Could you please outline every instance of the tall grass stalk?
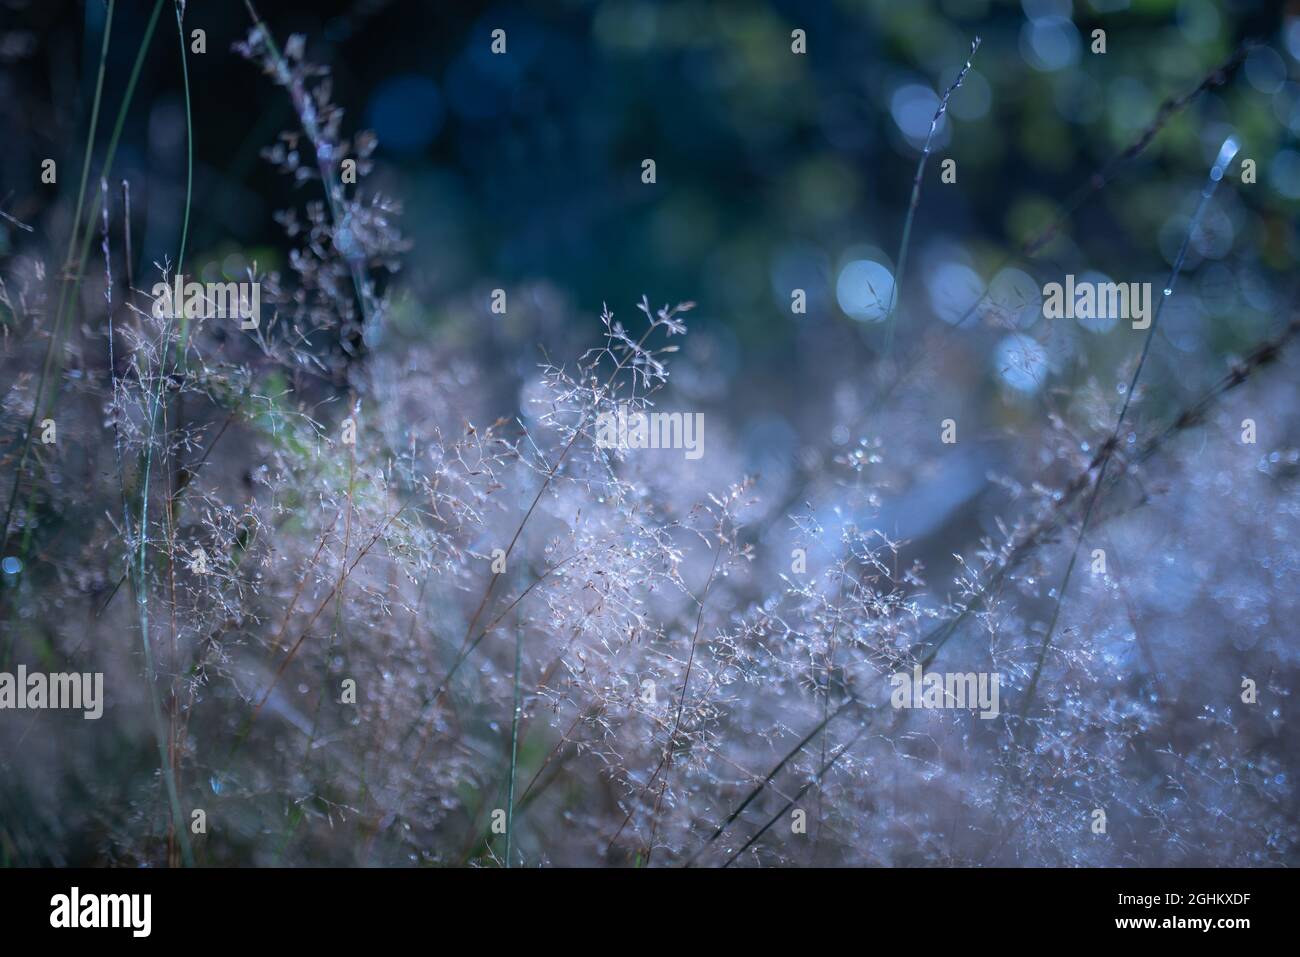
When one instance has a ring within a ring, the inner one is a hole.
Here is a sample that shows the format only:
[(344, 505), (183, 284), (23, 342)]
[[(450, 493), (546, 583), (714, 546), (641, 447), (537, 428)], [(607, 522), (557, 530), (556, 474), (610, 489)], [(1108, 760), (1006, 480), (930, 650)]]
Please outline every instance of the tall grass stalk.
[(1172, 296), (1191, 241), (1227, 167), (1239, 151), (1239, 142), (1235, 135), (1229, 135), (1223, 142), (1202, 190), (1198, 204), (1189, 224), (1156, 308), (1111, 435), (1104, 445), (1100, 464), (1061, 583), (1058, 589), (1048, 624), (1025, 696), (1022, 714), (1028, 717), (1040, 676), (1055, 630), (1082, 543), (1085, 536), (1110, 463), (1120, 443), (1120, 433), (1150, 351), (1165, 306)]
[[(93, 230), (88, 227), (83, 237), (75, 268), (61, 289), (55, 324), (50, 337), (41, 371), (36, 387), (32, 414), (29, 420), (21, 456), (15, 470), (14, 480), (0, 537), (0, 552), (7, 550), (10, 525), (21, 482), (29, 460), (35, 424), (41, 416), (44, 391), (60, 352), (69, 304), (75, 305), (75, 295), (88, 258)], [(106, 152), (100, 175), (108, 177), (145, 57), (163, 6), (163, 0), (156, 0), (154, 9), (146, 28), (131, 71)], [(74, 223), (69, 246), (70, 254), (80, 233), (79, 218)], [(22, 552), (26, 554), (30, 546), (31, 526), (24, 533)], [(107, 50), (107, 36), (101, 57), (100, 74), (102, 79)], [(98, 218), (99, 210), (96, 204), (91, 210), (88, 219), (92, 223)], [(93, 129), (87, 140), (87, 156), (93, 148)], [(56, 402), (59, 383), (54, 383)], [(102, 200), (97, 195), (95, 204)]]
[(154, 437), (163, 394), (168, 378), (163, 364), (168, 351), (166, 347), (171, 328), (170, 319), (164, 328), (156, 373), (157, 384), (149, 411), (147, 440), (142, 454), (143, 458), (139, 519), (137, 524), (138, 544), (135, 586), (137, 609), (145, 667), (145, 677), (163, 776), (171, 809), (172, 823), (186, 866), (193, 866), (194, 861), (187, 828), (182, 816), (177, 788), (158, 694), (152, 647), (150, 639), (147, 566), (149, 493), (155, 445)]
[(506, 808), (506, 831), (505, 864), (507, 868), (512, 867), (513, 851), (515, 790), (518, 767), (519, 728), (521, 713), (521, 691), (520, 676), (522, 665), (522, 655), (524, 623), (520, 612), (516, 625), (513, 679), (510, 756)]
[(905, 275), (913, 222), (919, 203), (924, 172), (932, 149), (933, 141), (939, 123), (945, 114), (951, 97), (962, 84), (972, 67), (972, 60), (982, 41), (977, 35), (972, 41), (967, 61), (952, 84), (946, 89), (933, 116), (915, 172), (907, 211), (901, 237), (896, 269), (890, 295), (890, 303), (886, 318), (886, 356), (891, 356), (895, 331), (895, 313)]
[[(64, 269), (71, 263), (80, 229), (81, 217), (101, 105), (115, 4), (115, 0), (109, 0), (106, 12), (90, 120), (85, 144), (82, 171), (65, 259)], [(41, 399), (57, 337), (52, 337), (48, 346), (42, 373), (38, 381), (32, 412), (27, 425), (23, 451), (16, 469), (13, 486), (8, 503), (3, 527), (0, 531), (0, 554), (7, 550), (10, 523), (20, 484), (30, 451), (32, 435), (41, 410)], [(66, 287), (61, 292), (59, 315), (60, 322), (56, 322), (56, 329), (61, 326), (61, 318)]]
[[(193, 165), (193, 129), (191, 95), (186, 42), (183, 23), (184, 0), (175, 0), (175, 9), (181, 60), (185, 110), (186, 156), (186, 188), (181, 235), (178, 250), (176, 274), (183, 274), (184, 260), (187, 243), (192, 203)], [(189, 316), (182, 313), (181, 335), (178, 345), (178, 354), (184, 364), (189, 340)]]

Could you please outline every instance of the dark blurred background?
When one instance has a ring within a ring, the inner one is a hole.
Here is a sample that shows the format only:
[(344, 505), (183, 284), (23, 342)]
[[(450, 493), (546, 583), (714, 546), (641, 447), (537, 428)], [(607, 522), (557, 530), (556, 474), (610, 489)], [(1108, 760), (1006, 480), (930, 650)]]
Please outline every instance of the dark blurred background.
[[(917, 154), (940, 90), (954, 78), (976, 33), (984, 43), (940, 130), (916, 226), (920, 269), (927, 236), (958, 240), (979, 263), (997, 259), (1050, 220), (1070, 194), (1150, 123), (1162, 98), (1187, 93), (1246, 37), (1272, 41), (1247, 63), (1243, 79), (1198, 101), (1147, 148), (1141, 176), (1131, 176), (1081, 212), (1072, 231), (1079, 256), (1106, 273), (1159, 264), (1160, 245), (1153, 241), (1171, 212), (1170, 180), (1205, 171), (1205, 121), (1238, 123), (1262, 165), (1260, 204), (1293, 212), (1300, 197), (1300, 87), (1292, 80), (1300, 33), (1281, 2), (1178, 0), (863, 2), (567, 2), (498, 4), (264, 1), (259, 10), (276, 36), (305, 33), (308, 59), (330, 66), (346, 132), (368, 126), (379, 135), (377, 186), (405, 202), (404, 228), (415, 245), (404, 280), (429, 322), (458, 295), (542, 279), (564, 291), (586, 316), (609, 301), (692, 299), (754, 360), (784, 365), (799, 347), (801, 324), (790, 316), (790, 288), (808, 289), (810, 321), (835, 313), (835, 278), (854, 250), (894, 257)], [(195, 184), (190, 253), (201, 260), (241, 250), (272, 266), (282, 241), (271, 213), (283, 203), (283, 181), (258, 152), (293, 121), (289, 104), (256, 69), (229, 50), (251, 22), (238, 0), (197, 0), (186, 7), (186, 28), (207, 30), (207, 54), (190, 56), (195, 132)], [(0, 195), (23, 200), (7, 211), (27, 222), (41, 217), (41, 193), (27, 188), (42, 156), (57, 157), (68, 183), (78, 174), (105, 4), (6, 1)], [(140, 182), (146, 262), (175, 248), (183, 205), (184, 113), (175, 14), (167, 1), (124, 133), (116, 173)], [(112, 119), (152, 3), (118, 3), (103, 115)], [(1295, 230), (1280, 222), (1259, 252), (1275, 268), (1294, 254)], [(960, 162), (957, 186), (939, 186), (937, 160), (950, 155)], [(489, 35), (496, 27), (507, 31), (508, 55), (492, 56)], [(1094, 26), (1108, 33), (1104, 57), (1088, 51)], [(806, 30), (807, 55), (792, 55), (790, 33)], [(644, 158), (657, 161), (657, 185), (640, 182)]]

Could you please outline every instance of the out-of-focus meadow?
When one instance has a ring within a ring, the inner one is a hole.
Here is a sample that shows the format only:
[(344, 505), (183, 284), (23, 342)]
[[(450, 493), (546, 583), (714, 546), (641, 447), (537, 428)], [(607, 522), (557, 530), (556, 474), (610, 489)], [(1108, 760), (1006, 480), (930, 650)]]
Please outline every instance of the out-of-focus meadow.
[[(1300, 660), (1296, 634), (1300, 453), (1295, 265), (1300, 244), (1300, 10), (1272, 3), (1161, 0), (858, 2), (265, 3), (0, 3), (0, 509), (0, 667), (105, 673), (105, 716), (0, 710), (0, 860), (8, 864), (868, 865), (1279, 865), (1296, 863), (1298, 739), (1286, 727)], [(201, 282), (258, 282), (262, 325), (159, 316), (148, 291), (179, 272)], [(1001, 675), (1000, 713), (893, 708), (890, 675), (924, 670)], [(595, 422), (626, 407), (704, 415), (703, 452), (601, 448)], [(1120, 315), (1049, 319), (1043, 289), (1067, 279), (1152, 285), (1157, 320), (1149, 330)]]

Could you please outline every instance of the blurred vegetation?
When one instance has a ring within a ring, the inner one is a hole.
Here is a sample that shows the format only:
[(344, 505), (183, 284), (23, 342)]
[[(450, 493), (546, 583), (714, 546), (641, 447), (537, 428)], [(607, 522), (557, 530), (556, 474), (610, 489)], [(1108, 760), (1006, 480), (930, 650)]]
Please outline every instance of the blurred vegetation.
[[(778, 362), (801, 332), (789, 315), (789, 286), (805, 286), (815, 310), (834, 311), (834, 271), (852, 246), (895, 252), (919, 144), (903, 137), (893, 99), (912, 84), (935, 90), (951, 81), (976, 33), (984, 44), (939, 136), (937, 154), (958, 159), (959, 183), (939, 190), (937, 165), (931, 164), (915, 235), (957, 240), (989, 266), (1049, 221), (1073, 192), (1149, 125), (1161, 100), (1189, 92), (1244, 39), (1282, 40), (1281, 4), (1199, 0), (944, 2), (715, 3), (702, 0), (457, 4), (358, 2), (277, 3), (262, 12), (277, 33), (304, 32), (310, 59), (330, 64), (347, 123), (377, 130), (381, 188), (405, 199), (405, 227), (415, 246), (405, 280), (427, 323), (456, 298), (541, 280), (563, 290), (586, 317), (605, 300), (633, 301), (647, 289), (663, 299), (694, 298), (707, 321), (729, 327), (752, 358)], [(269, 269), (278, 266), (277, 179), (257, 153), (286, 122), (289, 110), (228, 49), (248, 28), (240, 5), (191, 4), (187, 22), (208, 30), (208, 54), (190, 58), (196, 126), (193, 261), (220, 262), (235, 251)], [(1207, 165), (1205, 127), (1232, 119), (1263, 168), (1300, 130), (1297, 83), (1270, 83), (1270, 71), (1295, 67), (1270, 49), (1252, 72), (1176, 116), (1144, 152), (1142, 162), (1081, 213), (1062, 236), (1091, 267), (1109, 273), (1163, 267), (1156, 237)], [(42, 56), (9, 58), (0, 126), (9, 145), (0, 161), (4, 194), (24, 197), (13, 215), (30, 222), (48, 200), (26, 188), (39, 157), (51, 155), (76, 170), (91, 85), (103, 4), (10, 3), (8, 12)], [(119, 168), (151, 198), (142, 256), (150, 262), (176, 247), (183, 182), (183, 109), (175, 37), (160, 29), (130, 116)], [(1263, 266), (1284, 270), (1295, 256), (1296, 173), (1279, 196), (1264, 175), (1253, 220)], [(1065, 35), (1040, 41), (1054, 60), (1034, 65), (1033, 24), (1063, 11), (1074, 22)], [(129, 42), (118, 42), (109, 63), (108, 111), (135, 54)], [(137, 2), (119, 11), (118, 37), (138, 35), (150, 4)], [(1106, 55), (1091, 54), (1087, 40), (1095, 26), (1107, 30)], [(491, 56), (488, 35), (506, 29), (510, 55)], [(657, 185), (640, 183), (641, 160), (657, 161)], [(792, 55), (790, 33), (806, 30), (808, 54)], [(70, 16), (85, 19), (82, 35), (67, 29)]]

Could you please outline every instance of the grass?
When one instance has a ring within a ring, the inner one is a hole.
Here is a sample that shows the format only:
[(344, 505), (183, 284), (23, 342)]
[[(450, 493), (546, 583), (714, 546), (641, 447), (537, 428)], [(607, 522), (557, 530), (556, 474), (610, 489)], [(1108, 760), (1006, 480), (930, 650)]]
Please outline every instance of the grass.
[(946, 112), (950, 98), (961, 86), (972, 67), (972, 61), (981, 43), (981, 38), (977, 35), (972, 42), (967, 60), (955, 79), (941, 96), (932, 120), (916, 167), (896, 261), (897, 267), (891, 287), (890, 302), (885, 319), (887, 330), (885, 354), (887, 358), (892, 355), (895, 327), (895, 313), (906, 273), (906, 268), (915, 213), (919, 205), (924, 172), (932, 149), (933, 140), (939, 124)]
[[(146, 676), (137, 709), (117, 708), (120, 768), (158, 767), (157, 777), (97, 769), (74, 783), (96, 806), (84, 812), (52, 783), (66, 826), (27, 812), (26, 767), (0, 776), (5, 860), (22, 860), (31, 835), (95, 832), (119, 862), (526, 866), (571, 863), (671, 866), (808, 863), (1074, 862), (1113, 863), (1138, 853), (1131, 845), (1101, 845), (1075, 826), (1081, 802), (1114, 800), (1133, 833), (1152, 820), (1178, 837), (1149, 859), (1167, 863), (1176, 848), (1206, 846), (1201, 811), (1212, 803), (1232, 836), (1214, 849), (1252, 847), (1263, 861), (1281, 861), (1288, 791), (1275, 783), (1287, 753), (1247, 714), (1209, 750), (1167, 755), (1150, 747), (1208, 724), (1170, 704), (1146, 709), (1145, 677), (1099, 664), (1113, 613), (1099, 589), (1070, 597), (1072, 614), (1095, 621), (1094, 632), (1068, 642), (1057, 634), (1081, 541), (1105, 525), (1110, 548), (1133, 548), (1133, 516), (1156, 522), (1160, 482), (1144, 483), (1138, 504), (1104, 511), (1098, 502), (1142, 467), (1161, 466), (1166, 489), (1243, 466), (1212, 421), (1252, 381), (1286, 408), (1287, 384), (1258, 374), (1281, 361), (1300, 324), (1293, 319), (1171, 416), (1137, 423), (1131, 455), (1120, 440), (1161, 321), (1162, 297), (1113, 423), (1105, 368), (1060, 410), (1059, 428), (1005, 402), (1016, 493), (991, 502), (983, 477), (956, 513), (973, 528), (943, 539), (958, 571), (937, 577), (887, 532), (880, 507), (948, 466), (923, 440), (944, 397), (908, 389), (901, 363), (874, 404), (852, 391), (847, 443), (799, 434), (790, 457), (817, 451), (817, 482), (790, 484), (798, 503), (772, 508), (756, 500), (766, 478), (744, 476), (744, 415), (717, 410), (716, 458), (696, 469), (597, 446), (592, 424), (617, 403), (670, 408), (711, 372), (688, 353), (682, 391), (668, 389), (689, 303), (654, 310), (645, 298), (627, 327), (606, 308), (591, 351), (519, 376), (502, 338), (410, 337), (384, 324), (388, 298), (375, 277), (401, 247), (398, 236), (371, 234), (360, 256), (338, 252), (336, 230), (370, 208), (370, 183), (341, 189), (334, 107), (298, 39), (278, 45), (256, 11), (244, 55), (265, 68), (292, 107), (311, 177), (323, 180), (319, 220), (289, 236), (291, 271), (264, 279), (283, 293), (257, 337), (221, 335), (203, 323), (157, 321), (135, 302), (129, 211), (122, 234), (127, 278), (114, 282), (109, 171), (161, 3), (144, 33), (94, 197), (87, 193), (114, 8), (109, 5), (72, 236), (53, 329), (70, 329), (96, 215), (105, 262), (105, 314), (85, 319), (108, 327), (108, 395), (92, 380), (85, 407), (108, 409), (118, 488), (83, 503), (31, 480), (62, 526), (23, 533), (34, 564), (110, 585), (125, 558), (133, 604), (13, 589), (3, 600), (31, 621), (54, 616), (48, 597), (95, 609), (85, 658)], [(890, 711), (880, 690), (895, 668), (994, 666), (1015, 679), (1018, 724)], [(1038, 251), (1199, 93), (1221, 84), (1234, 61), (1173, 102), (1023, 250)], [(892, 353), (926, 166), (940, 120), (981, 45), (977, 36), (964, 67), (941, 97), (912, 180), (887, 318)], [(192, 217), (195, 132), (183, 14), (176, 8), (185, 104), (186, 200), (174, 270), (201, 255), (202, 216)], [(1141, 588), (1144, 558), (1124, 556), (1124, 628), (1165, 614)], [(1133, 783), (1133, 764), (1162, 768), (1182, 761), (1177, 806)], [(1227, 148), (1216, 163), (1167, 284), (1178, 282), (1190, 240), (1232, 156)], [(374, 355), (348, 351), (355, 312), (380, 330)], [(499, 379), (527, 401), (486, 428)], [(36, 392), (40, 409), (64, 346), (51, 337)], [(816, 799), (816, 841), (781, 826)], [(1258, 534), (1251, 510), (1227, 506), (1213, 520)], [(1203, 464), (1173, 441), (1195, 427), (1207, 430)], [(1217, 773), (1244, 756), (1252, 763), (1228, 799)], [(1034, 714), (1041, 749), (1016, 736), (1037, 697), (1047, 704)], [(191, 838), (184, 812), (206, 808), (214, 833)], [(1214, 688), (1196, 661), (1182, 685), (1204, 696)], [(152, 726), (158, 758), (131, 738), (134, 720)], [(187, 550), (201, 543), (212, 564), (208, 574), (187, 567)], [(358, 680), (356, 706), (337, 700), (340, 676)], [(1100, 420), (1101, 447), (1085, 456), (1077, 444)], [(808, 567), (796, 572), (786, 558), (792, 543), (807, 547)], [(356, 445), (337, 442), (341, 416), (357, 423)], [(1037, 591), (1064, 564), (1053, 603)], [(1284, 543), (1268, 541), (1268, 559), (1288, 568)], [(931, 355), (936, 391), (946, 387), (944, 358)], [(24, 451), (9, 503), (12, 514), (29, 460)], [(1167, 537), (1199, 530), (1161, 517)], [(1273, 494), (1249, 485), (1235, 504)], [(58, 654), (58, 620), (41, 647)], [(884, 437), (857, 433), (868, 416)], [(489, 824), (504, 801), (504, 834)], [(483, 565), (500, 548), (506, 570)], [(846, 392), (828, 373), (821, 391)], [(1162, 669), (1181, 659), (1159, 647)]]
[(1023, 712), (1028, 715), (1071, 579), (1081, 545), (1086, 534), (1109, 465), (1120, 446), (1121, 431), (1148, 357), (1165, 306), (1172, 296), (1193, 236), (1227, 168), (1239, 150), (1239, 140), (1231, 134), (1224, 142), (1208, 176), (1195, 212), (1191, 219), (1156, 308), (1114, 426), (1110, 436), (1104, 444), (1094, 483), (1057, 594), (1045, 634), (1024, 699)]

